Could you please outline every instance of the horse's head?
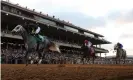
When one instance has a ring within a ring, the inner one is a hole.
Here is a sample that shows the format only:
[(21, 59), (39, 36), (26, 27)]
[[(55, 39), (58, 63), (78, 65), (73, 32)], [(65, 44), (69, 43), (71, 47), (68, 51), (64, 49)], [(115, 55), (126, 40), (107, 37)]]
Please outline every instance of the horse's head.
[(117, 44), (114, 46), (114, 50), (117, 50), (118, 49), (118, 45)]
[(18, 25), (10, 32), (15, 33), (20, 33), (24, 31), (24, 29), (22, 25)]

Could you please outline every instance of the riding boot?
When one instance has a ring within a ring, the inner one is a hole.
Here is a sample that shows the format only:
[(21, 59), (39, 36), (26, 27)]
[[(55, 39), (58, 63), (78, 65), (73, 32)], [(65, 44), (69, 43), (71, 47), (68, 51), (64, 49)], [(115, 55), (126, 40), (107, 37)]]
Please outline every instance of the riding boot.
[(39, 42), (37, 42), (37, 52), (39, 49)]
[(39, 38), (39, 34), (35, 34), (38, 40), (41, 41), (42, 41), (40, 37)]

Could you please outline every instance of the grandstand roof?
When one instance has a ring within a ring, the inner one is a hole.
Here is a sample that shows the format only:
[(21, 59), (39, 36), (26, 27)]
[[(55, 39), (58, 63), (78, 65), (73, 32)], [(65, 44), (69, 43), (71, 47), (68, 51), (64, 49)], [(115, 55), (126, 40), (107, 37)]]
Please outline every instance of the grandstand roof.
[(23, 10), (36, 15), (39, 16), (43, 17), (50, 20), (61, 23), (76, 29), (81, 30), (85, 32), (87, 32), (95, 35), (101, 37), (105, 37), (103, 35), (90, 31), (82, 28), (74, 25), (74, 24), (69, 23), (63, 20), (61, 20), (51, 17), (46, 14), (38, 13), (40, 12), (35, 12), (34, 9), (32, 10), (26, 8), (13, 4), (6, 1), (1, 1), (2, 4), (6, 4), (19, 9)]
[[(103, 44), (108, 44), (112, 43), (106, 40), (95, 37), (90, 36), (83, 33), (82, 32), (86, 32), (89, 30), (86, 30), (82, 28), (76, 26), (70, 23), (68, 23), (64, 21), (62, 21), (58, 19), (51, 17), (47, 15), (45, 15), (41, 13), (36, 12), (32, 10), (29, 10), (29, 9), (18, 6), (4, 1), (1, 2), (5, 5), (10, 7), (8, 8), (11, 8), (11, 10), (7, 11), (2, 9), (1, 11), (2, 19), (2, 28), (3, 28), (9, 24), (9, 27), (7, 28), (11, 28), (7, 30), (11, 30), (15, 25), (19, 24), (23, 24), (25, 22), (29, 22), (38, 23), (39, 25), (45, 33), (42, 34), (47, 36), (49, 36), (45, 34), (47, 34), (51, 35), (55, 37), (60, 37), (64, 38), (61, 36), (65, 36), (68, 38), (73, 40), (69, 42), (73, 42), (80, 43), (81, 44), (82, 42), (86, 37), (90, 39), (90, 41), (94, 44), (92, 45)], [(38, 16), (45, 18), (47, 20), (52, 20), (52, 22), (57, 23), (62, 23), (63, 25), (67, 25), (74, 28), (80, 30), (78, 31), (82, 31), (80, 32), (76, 32), (65, 28), (61, 26), (58, 26), (56, 23), (55, 25), (47, 23), (47, 22), (40, 21), (30, 16), (35, 16), (33, 15)], [(22, 43), (22, 38), (20, 36), (16, 35), (8, 34), (2, 33), (2, 37), (10, 38), (19, 39), (18, 42)], [(67, 44), (59, 42), (58, 43), (59, 45), (71, 47), (78, 48), (80, 48), (79, 44), (78, 45), (74, 45), (70, 43), (71, 44)], [(100, 53), (108, 53), (108, 51), (104, 49), (101, 48), (97, 49), (99, 48), (95, 49)], [(12, 9), (17, 9), (18, 7), (18, 11), (22, 12), (22, 14), (20, 14), (12, 12)], [(103, 37), (102, 35), (89, 31), (89, 33), (91, 33), (95, 36), (98, 36)], [(6, 25), (3, 25), (4, 24)]]
[[(108, 44), (112, 43), (106, 40), (93, 37), (89, 36), (90, 35), (85, 35), (81, 33), (77, 32), (75, 32), (67, 30), (64, 28), (52, 25), (49, 25), (43, 22), (42, 22), (32, 19), (18, 15), (8, 12), (1, 10), (2, 14), (2, 21), (5, 21), (13, 23), (16, 22), (14, 23), (19, 23), (20, 24), (24, 22), (24, 21), (21, 20), (24, 19), (30, 21), (36, 22), (47, 26), (54, 27), (50, 29), (52, 30), (53, 28), (55, 32), (56, 30), (56, 33), (59, 28), (61, 30), (59, 30), (61, 34), (65, 34), (66, 36), (70, 36), (71, 37), (74, 33), (76, 37), (77, 34), (79, 36), (77, 37), (82, 36), (85, 38), (85, 37), (90, 38), (90, 39), (93, 43), (94, 44)], [(8, 14), (7, 18), (6, 15), (5, 16), (4, 13), (7, 14)], [(66, 32), (68, 33), (64, 33), (64, 31)], [(10, 16), (10, 21), (9, 19)], [(44, 28), (46, 28), (45, 26)], [(11, 22), (12, 21), (14, 22)]]

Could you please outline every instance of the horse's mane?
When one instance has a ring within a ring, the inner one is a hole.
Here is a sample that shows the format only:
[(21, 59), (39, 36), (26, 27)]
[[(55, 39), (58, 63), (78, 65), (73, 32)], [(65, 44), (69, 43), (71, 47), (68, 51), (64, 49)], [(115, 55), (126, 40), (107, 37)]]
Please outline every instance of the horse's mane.
[(30, 30), (29, 24), (20, 24), (26, 31), (29, 35), (31, 33)]

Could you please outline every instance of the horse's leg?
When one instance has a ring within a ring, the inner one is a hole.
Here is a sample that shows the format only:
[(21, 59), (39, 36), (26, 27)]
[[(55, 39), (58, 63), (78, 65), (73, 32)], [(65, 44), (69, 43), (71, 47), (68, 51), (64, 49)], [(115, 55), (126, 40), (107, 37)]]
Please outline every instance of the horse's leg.
[(26, 60), (26, 66), (28, 66), (28, 60)]
[(83, 62), (84, 60), (84, 58), (81, 58), (82, 65), (83, 64), (85, 63)]
[(28, 52), (26, 52), (25, 58), (26, 66), (28, 66)]
[(33, 64), (34, 61), (32, 59), (30, 63)]
[(55, 64), (55, 59), (53, 59), (53, 64)]
[(88, 58), (85, 58), (85, 64), (89, 63), (88, 62)]
[(39, 63), (40, 65), (42, 61), (42, 58), (40, 58)]
[(40, 63), (41, 65), (42, 59), (43, 58), (39, 58), (38, 62), (37, 63), (37, 67)]
[(121, 56), (121, 61), (123, 65), (124, 63), (124, 51), (122, 51)]
[(85, 59), (87, 58), (83, 58), (83, 64), (85, 64)]
[(117, 64), (120, 64), (119, 59), (118, 57), (117, 60)]
[(124, 58), (122, 54), (121, 59), (122, 64), (124, 64)]
[(117, 53), (116, 58), (116, 64), (120, 64), (120, 54)]
[(42, 60), (42, 55), (40, 51), (38, 51), (39, 61), (38, 59), (37, 66), (40, 64), (41, 64)]
[(54, 58), (54, 64), (56, 64), (56, 60)]
[(118, 59), (120, 65), (121, 60), (120, 56)]
[(124, 61), (124, 65), (125, 64), (126, 56), (126, 52), (123, 57)]
[(119, 60), (120, 54), (118, 52), (118, 51), (117, 49), (116, 58), (116, 64), (120, 63), (119, 62)]
[(96, 57), (94, 52), (93, 55), (94, 53), (93, 58), (93, 63), (94, 65), (94, 61)]
[(124, 60), (123, 54), (124, 56), (123, 50), (121, 51), (120, 60), (120, 65), (122, 61), (122, 65)]
[(84, 58), (84, 64), (86, 64), (87, 60), (87, 58)]
[(85, 64), (85, 58), (86, 60), (85, 56), (83, 59), (82, 57), (82, 63)]
[(82, 64), (84, 64), (84, 58), (82, 58)]
[(123, 64), (125, 64), (125, 55), (123, 58), (123, 61), (124, 59)]
[(94, 60), (95, 58), (93, 56), (93, 63), (94, 65)]
[[(39, 59), (37, 59), (37, 67), (39, 65)], [(39, 54), (39, 53), (38, 53)], [(38, 55), (39, 56), (39, 55)]]
[(116, 64), (118, 64), (117, 61), (117, 57), (115, 58)]
[(126, 56), (124, 59), (124, 65), (126, 62)]
[(90, 57), (87, 58), (87, 63), (91, 64), (90, 63)]
[(122, 64), (125, 64), (125, 60), (126, 59), (122, 58)]
[(84, 59), (82, 56), (81, 61), (81, 63), (84, 64), (84, 61), (83, 63)]
[(117, 64), (117, 53), (115, 59), (115, 64)]
[(122, 58), (123, 62), (122, 60), (123, 64), (125, 64), (125, 57), (124, 52)]

